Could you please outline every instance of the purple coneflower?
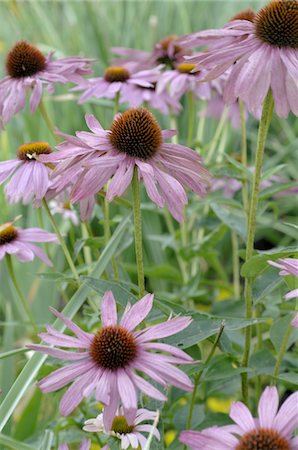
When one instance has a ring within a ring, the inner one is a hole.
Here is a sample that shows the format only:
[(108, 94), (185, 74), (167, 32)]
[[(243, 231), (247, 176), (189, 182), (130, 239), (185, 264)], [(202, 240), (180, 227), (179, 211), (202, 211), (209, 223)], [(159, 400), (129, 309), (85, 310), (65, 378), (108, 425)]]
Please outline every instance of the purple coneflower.
[(13, 116), (25, 107), (26, 95), (27, 91), (31, 91), (30, 104), (31, 113), (35, 111), (41, 101), (43, 86), (47, 84), (48, 92), (52, 93), (54, 89), (54, 83), (61, 83), (63, 84), (71, 82), (77, 83), (82, 82), (82, 75), (87, 75), (91, 73), (90, 66), (91, 60), (78, 57), (69, 57), (53, 60), (53, 51), (46, 57), (34, 46), (25, 41), (18, 41), (8, 54), (6, 61), (6, 66), (7, 76), (0, 81), (0, 117), (5, 125)]
[(21, 145), (18, 149), (17, 154), (17, 158), (9, 161), (0, 162), (0, 185), (5, 181), (13, 174), (12, 178), (7, 184), (5, 188), (6, 197), (10, 203), (16, 203), (21, 201), (25, 204), (30, 203), (34, 198), (35, 202), (35, 206), (40, 206), (40, 204), (50, 186), (49, 175), (54, 166), (43, 163), (42, 159), (44, 155), (49, 155), (52, 151), (47, 142), (33, 142)]
[(32, 242), (51, 242), (58, 243), (58, 240), (55, 234), (46, 231), (38, 228), (34, 228), (22, 229), (18, 227), (14, 227), (11, 222), (0, 226), (0, 260), (3, 259), (6, 254), (10, 255), (14, 255), (22, 262), (32, 261), (35, 256), (41, 259), (47, 266), (52, 266), (51, 262), (44, 251), (39, 247), (33, 244)]
[[(52, 312), (63, 321), (77, 337), (73, 337), (59, 332), (50, 327), (46, 327), (48, 332), (39, 335), (45, 343), (84, 350), (72, 352), (41, 345), (31, 345), (30, 348), (73, 363), (53, 372), (38, 383), (43, 392), (53, 392), (73, 382), (62, 398), (60, 405), (60, 413), (65, 416), (71, 413), (83, 399), (95, 391), (96, 400), (104, 404), (104, 423), (106, 429), (110, 429), (121, 402), (128, 423), (133, 423), (137, 410), (137, 390), (163, 402), (167, 397), (138, 374), (135, 370), (143, 372), (155, 381), (164, 386), (171, 384), (184, 390), (191, 391), (193, 387), (192, 383), (188, 376), (174, 365), (193, 363), (193, 359), (181, 350), (167, 344), (150, 341), (173, 335), (184, 329), (190, 324), (192, 319), (188, 317), (178, 317), (165, 322), (144, 328), (138, 331), (133, 331), (144, 319), (150, 312), (153, 302), (153, 295), (147, 294), (142, 299), (132, 306), (128, 305), (118, 325), (117, 316), (116, 303), (112, 292), (106, 292), (101, 302), (101, 313), (102, 327), (93, 335), (82, 330), (70, 320), (51, 307)], [(169, 354), (157, 353), (154, 351), (165, 352)]]
[(169, 68), (174, 68), (176, 64), (182, 63), (184, 55), (190, 55), (191, 51), (182, 47), (177, 43), (178, 37), (174, 35), (169, 35), (157, 42), (151, 52), (147, 52), (129, 48), (115, 47), (111, 49), (113, 53), (120, 55), (120, 58), (114, 59), (113, 64), (119, 64), (134, 70), (140, 70), (146, 68), (154, 67), (159, 64), (163, 64)]
[[(91, 446), (91, 440), (89, 439), (83, 439), (80, 444), (79, 450), (89, 450)], [(58, 448), (58, 450), (69, 450), (69, 448), (67, 444), (60, 444)]]
[(69, 190), (64, 190), (66, 191), (62, 192), (49, 201), (49, 206), (52, 214), (58, 214), (62, 216), (63, 220), (69, 221), (74, 225), (76, 226), (80, 223), (79, 218), (77, 212), (73, 209), (71, 204), (69, 201)]
[[(131, 183), (135, 167), (138, 169), (139, 177), (143, 181), (149, 197), (154, 202), (160, 207), (167, 206), (172, 215), (179, 221), (183, 221), (183, 208), (187, 202), (187, 198), (184, 187), (188, 187), (197, 194), (202, 196), (206, 193), (210, 180), (210, 173), (201, 165), (201, 158), (193, 151), (181, 145), (162, 142), (164, 139), (172, 137), (176, 132), (169, 130), (161, 130), (159, 124), (151, 113), (143, 108), (133, 108), (115, 117), (110, 130), (104, 130), (94, 116), (85, 116), (92, 133), (77, 132), (77, 137), (84, 142), (85, 147), (78, 149), (77, 138), (73, 138), (73, 153), (69, 145), (65, 156), (70, 154), (68, 171), (62, 178), (67, 181), (76, 180), (72, 193), (71, 200), (75, 202), (80, 201), (100, 191), (110, 178), (111, 180), (107, 188), (107, 198), (110, 202), (114, 197), (122, 195)], [(82, 172), (82, 163), (79, 167), (76, 162), (86, 157), (85, 168)], [(67, 163), (61, 162), (63, 169)], [(57, 172), (62, 167), (58, 163)], [(61, 155), (57, 154), (57, 159), (61, 159)], [(89, 150), (84, 148), (89, 145)], [(78, 171), (80, 175), (77, 180)], [(103, 150), (107, 154), (102, 154)], [(76, 155), (76, 160), (72, 157)]]
[(120, 95), (120, 100), (122, 103), (121, 95), (128, 96), (133, 101), (138, 92), (133, 88), (136, 87), (151, 88), (157, 80), (160, 74), (160, 66), (153, 69), (139, 71), (134, 73), (129, 71), (127, 68), (110, 66), (106, 69), (103, 77), (93, 78), (87, 80), (83, 80), (83, 83), (72, 89), (74, 91), (79, 91), (84, 90), (84, 92), (79, 99), (79, 104), (81, 104), (93, 97), (98, 98), (114, 98), (118, 95)]
[[(293, 275), (298, 278), (298, 259), (292, 258), (281, 258), (283, 259), (279, 259), (276, 261), (268, 260), (267, 262), (271, 265), (280, 269), (279, 275), (284, 276)], [(298, 288), (289, 292), (285, 295), (285, 299), (288, 300), (293, 298), (298, 297)]]
[(249, 20), (234, 20), (219, 30), (208, 30), (200, 32), (181, 38), (180, 43), (187, 46), (209, 45), (208, 51), (188, 60), (198, 65), (199, 70), (206, 69), (209, 73), (206, 79), (216, 78), (230, 67), (231, 69), (224, 94), (226, 103), (236, 102), (237, 98), (243, 99), (249, 110), (257, 114), (270, 88), (275, 102), (275, 112), (281, 117), (287, 117), (290, 110), (298, 116), (298, 85), (297, 81), (298, 67), (298, 0), (290, 0), (284, 1), (278, 0), (271, 2), (257, 13), (253, 21)]
[[(143, 409), (138, 409), (134, 420), (132, 424), (128, 424), (121, 408), (114, 417), (111, 429), (107, 430), (104, 425), (103, 414), (99, 414), (96, 418), (87, 420), (83, 428), (84, 431), (93, 432), (102, 432), (110, 436), (116, 437), (121, 440), (121, 449), (127, 449), (130, 445), (133, 449), (137, 449), (141, 448), (143, 450), (148, 440), (141, 434), (144, 432), (150, 433), (153, 426), (148, 424), (141, 424), (145, 421), (154, 421), (157, 416), (156, 412)], [(154, 429), (153, 434), (160, 441), (160, 434), (158, 430)], [(110, 448), (108, 444), (101, 449), (106, 450)]]
[(170, 95), (178, 100), (187, 92), (192, 92), (195, 98), (206, 100), (211, 97), (211, 88), (209, 82), (200, 82), (205, 77), (206, 73), (202, 72), (198, 73), (199, 72), (193, 73), (192, 71), (197, 65), (185, 62), (177, 65), (174, 70), (170, 70), (166, 71), (161, 75), (157, 84), (157, 94), (162, 93), (168, 85)]
[(267, 387), (264, 391), (259, 401), (258, 410), (259, 417), (255, 420), (247, 407), (241, 402), (234, 402), (231, 407), (230, 416), (236, 425), (231, 425), (220, 427), (214, 427), (208, 428), (200, 432), (192, 431), (185, 431), (180, 434), (180, 441), (195, 450), (207, 449), (212, 450), (257, 450), (261, 449), (280, 450), (293, 450), (297, 449), (298, 443), (298, 436), (293, 437), (293, 433), (298, 425), (298, 416), (297, 412), (298, 398), (298, 392), (294, 393), (288, 397), (278, 410), (279, 399), (276, 387)]

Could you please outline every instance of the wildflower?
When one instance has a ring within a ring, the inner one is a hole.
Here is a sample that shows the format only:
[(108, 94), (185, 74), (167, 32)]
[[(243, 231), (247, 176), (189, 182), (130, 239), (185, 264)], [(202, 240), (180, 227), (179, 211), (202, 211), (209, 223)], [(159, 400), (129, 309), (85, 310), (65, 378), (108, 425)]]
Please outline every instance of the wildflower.
[(0, 117), (5, 125), (12, 117), (25, 107), (26, 95), (27, 91), (31, 91), (30, 102), (30, 109), (33, 114), (41, 101), (43, 86), (47, 86), (48, 92), (52, 93), (54, 89), (54, 83), (66, 83), (73, 82), (78, 83), (82, 81), (82, 75), (91, 74), (90, 63), (93, 60), (76, 57), (69, 57), (53, 60), (53, 52), (49, 53), (46, 57), (33, 45), (25, 41), (18, 41), (8, 54), (6, 61), (6, 66), (7, 76), (0, 81)]
[[(134, 421), (129, 425), (121, 409), (120, 408), (113, 420), (112, 426), (110, 430), (105, 429), (103, 418), (103, 413), (99, 414), (96, 418), (87, 420), (83, 428), (84, 431), (93, 432), (102, 432), (110, 436), (116, 437), (121, 440), (121, 449), (127, 449), (130, 445), (133, 449), (144, 448), (148, 440), (143, 436), (142, 432), (151, 433), (152, 425), (141, 423), (145, 421), (154, 421), (156, 417), (156, 412), (151, 411), (144, 409), (138, 409)], [(160, 441), (160, 434), (158, 430), (154, 429), (153, 434)], [(103, 448), (108, 450), (109, 446), (108, 445)]]
[[(106, 292), (101, 302), (101, 313), (102, 327), (93, 335), (82, 330), (73, 322), (51, 307), (52, 312), (63, 321), (77, 337), (73, 337), (59, 332), (50, 327), (46, 327), (48, 332), (39, 335), (45, 343), (84, 350), (80, 352), (72, 352), (41, 345), (30, 345), (31, 349), (42, 352), (63, 360), (71, 361), (70, 365), (60, 368), (37, 383), (43, 392), (53, 392), (74, 381), (63, 396), (60, 405), (60, 413), (65, 416), (71, 413), (83, 399), (95, 391), (96, 400), (104, 404), (104, 424), (106, 429), (110, 429), (121, 402), (128, 423), (133, 423), (137, 410), (137, 390), (141, 391), (147, 395), (161, 401), (166, 401), (166, 396), (135, 372), (142, 371), (155, 381), (164, 386), (170, 384), (188, 391), (193, 387), (190, 378), (174, 365), (194, 362), (191, 357), (181, 350), (167, 344), (150, 341), (166, 337), (175, 334), (184, 329), (191, 323), (191, 317), (177, 317), (166, 322), (144, 328), (139, 331), (133, 331), (141, 323), (151, 310), (153, 302), (153, 295), (148, 294), (135, 304), (127, 307), (119, 323), (117, 321), (116, 303), (112, 292)], [(166, 352), (170, 355), (151, 352), (155, 351)]]
[(49, 172), (52, 170), (53, 166), (50, 167), (42, 162), (43, 155), (49, 155), (52, 151), (47, 142), (32, 142), (21, 145), (18, 149), (17, 154), (17, 158), (9, 161), (0, 162), (0, 185), (12, 175), (11, 179), (7, 184), (5, 188), (6, 197), (10, 203), (16, 203), (21, 201), (25, 204), (30, 203), (34, 198), (35, 202), (35, 206), (40, 206), (40, 202), (44, 197), (50, 185), (49, 176)]
[(7, 254), (15, 255), (21, 262), (25, 262), (32, 261), (35, 256), (41, 259), (47, 266), (52, 266), (51, 262), (44, 251), (31, 242), (50, 242), (59, 243), (55, 234), (54, 234), (38, 228), (32, 228), (22, 229), (18, 227), (14, 227), (11, 222), (9, 222), (0, 226), (0, 261)]
[(208, 428), (200, 432), (192, 431), (185, 431), (180, 434), (180, 441), (195, 450), (203, 449), (218, 450), (257, 450), (261, 449), (290, 450), (296, 449), (298, 444), (298, 437), (293, 437), (294, 430), (298, 425), (297, 405), (298, 403), (298, 392), (291, 394), (278, 410), (278, 392), (276, 387), (267, 387), (264, 391), (259, 401), (258, 412), (259, 417), (257, 419), (253, 418), (248, 408), (241, 402), (234, 402), (231, 407), (230, 416), (236, 425), (231, 425), (220, 427), (214, 427)]
[[(89, 450), (91, 446), (91, 440), (89, 439), (83, 439), (80, 444), (79, 450)], [(58, 450), (69, 450), (69, 448), (67, 444), (60, 444), (58, 448)]]
[[(68, 173), (64, 178), (77, 180), (74, 185), (71, 196), (73, 202), (80, 201), (98, 192), (111, 179), (107, 189), (107, 198), (110, 202), (115, 196), (121, 196), (129, 186), (133, 177), (134, 167), (138, 168), (139, 178), (143, 180), (149, 197), (154, 202), (160, 207), (167, 206), (172, 215), (179, 221), (183, 221), (183, 208), (187, 202), (187, 198), (184, 187), (188, 187), (197, 194), (203, 196), (207, 191), (210, 179), (210, 173), (201, 165), (201, 159), (195, 152), (181, 145), (162, 142), (164, 139), (172, 137), (175, 132), (168, 130), (161, 130), (154, 116), (147, 110), (143, 108), (133, 108), (115, 117), (110, 130), (104, 130), (94, 116), (85, 116), (92, 133), (76, 132), (77, 136), (89, 150), (82, 146), (81, 150), (77, 150), (77, 139), (74, 143), (73, 153), (70, 146), (68, 154), (72, 155), (76, 154), (77, 161), (81, 158), (87, 158), (82, 171), (82, 164), (78, 167), (71, 158)], [(67, 159), (57, 166), (57, 171), (67, 163)]]
[(223, 97), (227, 103), (235, 102), (238, 98), (243, 99), (250, 111), (257, 114), (270, 88), (275, 102), (275, 110), (278, 116), (287, 117), (289, 110), (298, 115), (297, 51), (298, 47), (298, 2), (294, 0), (283, 1), (277, 0), (271, 2), (257, 13), (253, 21), (249, 20), (233, 20), (219, 30), (207, 30), (179, 39), (180, 45), (190, 46), (209, 45), (208, 51), (190, 58), (188, 62), (197, 64), (198, 69), (206, 69), (209, 73), (205, 80), (215, 78), (231, 68)]
[(79, 220), (77, 212), (73, 209), (67, 197), (66, 192), (63, 192), (55, 198), (50, 201), (49, 206), (53, 215), (58, 214), (62, 216), (63, 220), (70, 221), (73, 225), (77, 226), (79, 224)]
[(128, 48), (116, 47), (112, 48), (112, 52), (121, 56), (113, 61), (114, 64), (119, 64), (134, 70), (138, 70), (155, 67), (157, 65), (162, 64), (171, 69), (175, 67), (175, 65), (183, 62), (183, 57), (191, 53), (189, 50), (184, 48), (177, 43), (178, 37), (174, 35), (170, 35), (165, 37), (155, 44), (151, 52), (147, 52)]
[[(279, 275), (284, 276), (293, 275), (298, 278), (298, 259), (292, 258), (283, 258), (276, 261), (274, 261), (268, 260), (267, 262), (272, 266), (276, 267), (280, 269)], [(298, 297), (298, 288), (289, 292), (285, 295), (285, 299), (288, 300), (293, 298)]]
[(134, 98), (137, 94), (134, 87), (148, 88), (152, 87), (154, 82), (156, 82), (160, 74), (160, 66), (153, 69), (139, 71), (134, 73), (129, 71), (126, 67), (115, 67), (111, 66), (106, 69), (103, 77), (93, 78), (83, 81), (83, 84), (72, 89), (73, 91), (84, 90), (84, 92), (78, 101), (80, 105), (92, 97), (99, 98), (105, 97), (106, 98), (114, 98), (117, 94), (127, 96), (133, 101)]
[(170, 95), (178, 100), (187, 92), (192, 92), (194, 96), (199, 99), (208, 100), (211, 96), (211, 88), (209, 82), (200, 82), (205, 76), (204, 72), (198, 73), (193, 73), (192, 71), (196, 66), (195, 64), (185, 63), (185, 62), (177, 65), (175, 69), (166, 71), (161, 75), (157, 84), (157, 93), (160, 94), (168, 85)]

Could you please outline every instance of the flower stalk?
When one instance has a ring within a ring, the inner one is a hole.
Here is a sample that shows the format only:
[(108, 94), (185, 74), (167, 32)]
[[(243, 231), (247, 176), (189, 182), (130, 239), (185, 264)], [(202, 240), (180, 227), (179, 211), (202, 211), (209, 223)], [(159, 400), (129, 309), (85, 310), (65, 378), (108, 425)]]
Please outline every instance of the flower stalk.
[(61, 234), (58, 226), (51, 212), (47, 202), (45, 198), (44, 198), (42, 202), (51, 223), (60, 243), (60, 244), (65, 256), (71, 270), (76, 280), (79, 280), (79, 276), (76, 268), (73, 261), (68, 249), (63, 238)]
[(6, 259), (9, 275), (19, 299), (22, 305), (35, 332), (36, 333), (38, 333), (38, 328), (29, 308), (27, 303), (18, 284), (10, 254), (6, 254)]
[[(248, 261), (253, 255), (256, 226), (256, 220), (260, 187), (261, 175), (265, 144), (269, 127), (273, 112), (274, 102), (271, 90), (270, 89), (264, 101), (262, 114), (259, 126), (255, 159), (255, 170), (253, 180), (253, 184), (249, 209), (248, 225), (246, 247), (246, 254), (245, 261)], [(245, 319), (252, 319), (252, 278), (246, 278), (245, 281), (244, 291), (245, 305)], [(242, 363), (243, 367), (248, 367), (248, 362), (250, 353), (251, 339), (251, 328), (250, 326), (245, 329), (245, 345)], [(242, 393), (244, 402), (248, 402), (248, 377), (246, 372), (241, 375), (242, 379)]]
[(132, 182), (133, 207), (134, 225), (135, 245), (135, 249), (137, 269), (138, 278), (139, 294), (140, 297), (143, 297), (145, 292), (144, 270), (143, 259), (142, 234), (141, 208), (140, 205), (140, 191), (137, 168), (135, 166)]

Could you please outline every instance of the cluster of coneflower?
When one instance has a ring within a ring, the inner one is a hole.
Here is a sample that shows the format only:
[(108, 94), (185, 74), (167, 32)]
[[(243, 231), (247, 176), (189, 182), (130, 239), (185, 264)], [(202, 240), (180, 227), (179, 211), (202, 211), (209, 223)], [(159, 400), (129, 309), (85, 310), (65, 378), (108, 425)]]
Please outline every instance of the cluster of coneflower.
[[(60, 413), (67, 416), (85, 399), (93, 395), (104, 407), (98, 418), (86, 420), (84, 431), (102, 432), (121, 439), (121, 448), (145, 449), (147, 441), (142, 432), (152, 432), (158, 440), (157, 413), (139, 408), (139, 393), (166, 402), (166, 389), (170, 384), (187, 391), (193, 390), (192, 380), (176, 365), (196, 363), (187, 353), (171, 345), (157, 341), (182, 331), (191, 323), (191, 317), (174, 317), (165, 322), (137, 329), (150, 312), (153, 305), (153, 294), (145, 294), (140, 211), (139, 186), (142, 182), (150, 199), (160, 208), (166, 207), (177, 221), (183, 222), (188, 188), (202, 198), (211, 186), (211, 176), (198, 153), (191, 148), (193, 143), (191, 133), (187, 147), (174, 141), (175, 130), (163, 130), (149, 108), (156, 109), (165, 114), (177, 115), (182, 111), (181, 98), (187, 92), (192, 98), (207, 101), (206, 115), (221, 116), (227, 103), (231, 120), (236, 127), (239, 122), (239, 101), (261, 121), (250, 209), (246, 259), (252, 257), (260, 176), (266, 136), (273, 110), (279, 117), (286, 117), (290, 111), (298, 115), (298, 4), (296, 0), (277, 0), (270, 3), (258, 12), (246, 10), (233, 17), (222, 29), (202, 31), (181, 37), (170, 36), (160, 41), (150, 53), (124, 48), (112, 49), (118, 56), (100, 77), (88, 78), (93, 60), (77, 57), (54, 59), (53, 53), (45, 56), (33, 45), (24, 41), (17, 42), (7, 55), (6, 66), (7, 75), (0, 83), (0, 124), (1, 128), (25, 107), (26, 97), (30, 94), (30, 109), (33, 114), (39, 107), (57, 142), (56, 151), (46, 142), (21, 143), (14, 160), (0, 162), (0, 184), (6, 183), (5, 192), (8, 202), (33, 203), (35, 207), (44, 207), (53, 220), (47, 201), (57, 198), (64, 206), (61, 211), (71, 212), (71, 204), (80, 202), (81, 220), (90, 220), (99, 192), (103, 191), (106, 201), (122, 196), (132, 185), (135, 226), (135, 240), (140, 300), (133, 305), (128, 305), (118, 321), (116, 302), (112, 292), (105, 292), (101, 302), (101, 328), (95, 333), (85, 332), (64, 315), (53, 309), (53, 313), (73, 332), (74, 336), (59, 332), (50, 326), (40, 336), (45, 345), (31, 345), (30, 348), (71, 363), (53, 372), (38, 383), (43, 392), (53, 392), (72, 383), (63, 396), (60, 405)], [(298, 439), (291, 437), (298, 420), (293, 405), (298, 401), (297, 394), (291, 395), (278, 412), (278, 394), (275, 387), (264, 390), (259, 405), (259, 420), (255, 420), (242, 402), (233, 403), (230, 415), (236, 425), (209, 428), (200, 432), (183, 431), (179, 440), (194, 449), (257, 450), (261, 448), (283, 450), (298, 448)], [(56, 83), (73, 84), (72, 92), (80, 92), (79, 105), (93, 98), (108, 98), (115, 103), (115, 116), (109, 129), (105, 130), (95, 116), (88, 114), (84, 117), (90, 131), (78, 131), (75, 136), (63, 133), (52, 125), (41, 100), (44, 88), (51, 94)], [(0, 260), (7, 254), (12, 276), (13, 270), (10, 257), (15, 254), (21, 262), (31, 261), (36, 255), (47, 264), (52, 264), (46, 253), (31, 242), (58, 242), (57, 236), (37, 228), (23, 230), (10, 222), (0, 227)], [(74, 276), (78, 278), (77, 272), (57, 227), (54, 227)], [(286, 271), (298, 275), (297, 267), (290, 258)], [(251, 284), (247, 281), (247, 318), (251, 318), (249, 295)], [(81, 448), (88, 449), (91, 441), (83, 440)], [(250, 336), (246, 335), (246, 349), (249, 355)], [(247, 388), (247, 378), (243, 376), (243, 393)], [(130, 107), (119, 114), (119, 105)], [(162, 390), (157, 389), (147, 378), (159, 384)], [(154, 426), (140, 423), (154, 420)], [(22, 304), (33, 321), (23, 298)], [(60, 449), (68, 448), (66, 444), (61, 444)], [(292, 326), (298, 326), (296, 317)], [(76, 350), (59, 349), (54, 346)]]

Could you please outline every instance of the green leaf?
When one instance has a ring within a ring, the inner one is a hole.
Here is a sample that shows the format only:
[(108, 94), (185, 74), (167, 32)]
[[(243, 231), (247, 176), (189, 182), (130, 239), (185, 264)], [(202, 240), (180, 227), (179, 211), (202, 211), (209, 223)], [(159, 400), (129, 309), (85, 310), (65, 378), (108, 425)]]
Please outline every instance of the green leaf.
[(234, 367), (233, 362), (230, 358), (225, 355), (219, 355), (214, 357), (213, 357), (209, 366), (205, 371), (201, 379), (208, 382), (211, 381), (216, 381), (237, 376), (241, 373), (251, 371), (245, 367)]
[[(21, 399), (28, 389), (28, 388), (34, 380), (39, 370), (47, 358), (47, 355), (36, 353), (24, 367), (21, 373), (15, 381), (0, 407), (0, 430), (2, 430)], [(100, 257), (96, 263), (91, 273), (92, 277), (100, 277), (104, 271), (124, 236), (126, 229), (130, 221), (130, 214), (116, 229), (112, 237), (107, 245), (104, 249)], [(80, 286), (62, 312), (66, 316), (71, 319), (73, 318), (83, 304), (90, 290), (90, 288), (85, 281)], [(58, 318), (53, 325), (54, 328), (60, 331), (64, 330), (65, 326)]]
[(243, 210), (238, 209), (230, 206), (231, 205), (220, 205), (212, 201), (211, 207), (214, 212), (220, 220), (244, 239), (246, 239), (246, 218)]
[(298, 373), (290, 373), (286, 372), (288, 373), (282, 373), (280, 374), (276, 377), (274, 377), (276, 380), (285, 382), (293, 385), (298, 386)]
[(40, 448), (40, 450), (51, 450), (54, 438), (54, 434), (53, 431), (49, 430), (45, 430), (44, 436), (41, 443)]
[[(292, 319), (291, 315), (287, 315), (275, 321), (270, 330), (270, 338), (275, 348), (276, 352), (279, 352), (280, 349), (282, 344), (283, 339), (290, 323)], [(287, 348), (289, 348), (298, 338), (298, 329), (294, 328), (293, 327), (292, 332), (287, 344)]]
[(283, 283), (283, 279), (278, 274), (275, 268), (269, 266), (269, 268), (262, 273), (256, 280), (253, 284), (252, 291), (253, 298), (257, 303), (261, 300), (266, 296), (274, 289), (278, 286)]
[(92, 277), (83, 277), (83, 278), (88, 286), (97, 292), (102, 295), (108, 290), (112, 291), (116, 301), (118, 303), (124, 308), (128, 303), (133, 304), (138, 301), (137, 297), (130, 293), (130, 291), (126, 289), (117, 283), (96, 278)]
[(259, 253), (255, 255), (242, 265), (241, 272), (241, 276), (249, 278), (253, 278), (262, 272), (265, 268), (269, 266), (267, 261), (270, 260), (276, 261), (279, 258), (285, 257), (293, 255), (298, 252), (298, 248), (295, 246), (291, 246), (293, 247), (288, 247), (270, 250)]
[(166, 339), (167, 343), (178, 346), (181, 348), (187, 348), (218, 333), (223, 321), (225, 325), (225, 331), (242, 329), (252, 324), (265, 321), (262, 319), (253, 319), (249, 320), (241, 318), (223, 318), (196, 313), (192, 315), (193, 321), (186, 329), (175, 335)]
[(276, 363), (276, 361), (272, 354), (268, 349), (264, 348), (260, 350), (252, 354), (252, 355), (249, 362), (249, 367), (255, 370), (256, 374), (260, 375), (261, 374), (272, 374)]
[(36, 450), (36, 447), (24, 443), (11, 438), (11, 437), (5, 435), (0, 433), (0, 444), (2, 444), (10, 449), (15, 450)]
[(38, 416), (39, 416), (41, 400), (43, 395), (40, 389), (35, 389), (34, 393), (30, 400), (24, 409), (23, 408), (22, 414), (17, 423), (14, 435), (14, 438), (23, 441), (35, 433), (38, 422)]

